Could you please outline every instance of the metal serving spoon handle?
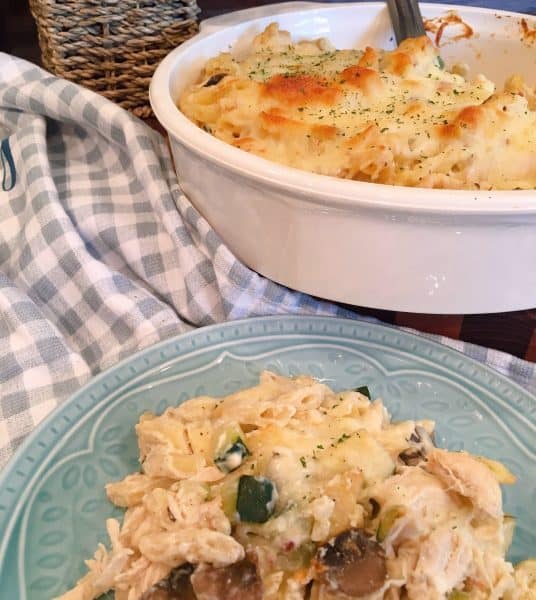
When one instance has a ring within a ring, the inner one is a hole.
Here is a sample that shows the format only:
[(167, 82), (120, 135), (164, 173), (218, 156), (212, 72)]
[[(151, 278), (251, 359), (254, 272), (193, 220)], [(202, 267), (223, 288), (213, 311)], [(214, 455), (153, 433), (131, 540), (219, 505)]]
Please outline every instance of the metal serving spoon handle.
[(388, 7), (397, 43), (400, 44), (405, 38), (418, 37), (426, 34), (422, 17), (417, 0), (387, 0)]

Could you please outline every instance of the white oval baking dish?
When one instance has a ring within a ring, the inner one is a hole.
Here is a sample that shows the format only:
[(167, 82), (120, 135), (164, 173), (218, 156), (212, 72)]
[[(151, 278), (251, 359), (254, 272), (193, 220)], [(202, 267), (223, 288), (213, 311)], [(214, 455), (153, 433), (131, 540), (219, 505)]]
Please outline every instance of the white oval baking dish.
[[(345, 180), (314, 174), (276, 164), (233, 147), (200, 130), (177, 109), (176, 102), (183, 89), (195, 79), (205, 61), (220, 52), (246, 44), (270, 22), (277, 20), (282, 28), (292, 32), (294, 40), (326, 36), (338, 47), (394, 47), (392, 31), (385, 3), (331, 4), (292, 2), (240, 11), (205, 21), (201, 33), (170, 53), (157, 68), (150, 86), (151, 105), (159, 121), (168, 132), (176, 170), (184, 192), (239, 259), (254, 270), (293, 289), (332, 300), (368, 307), (400, 311), (451, 314), (490, 313), (536, 307), (536, 191), (493, 192), (410, 188)], [(475, 32), (470, 38), (452, 40), (460, 30), (445, 31), (441, 53), (448, 64), (461, 61), (500, 84), (515, 71), (523, 74), (530, 84), (536, 84), (536, 43), (522, 40), (521, 27), (536, 28), (536, 17), (463, 6), (421, 4), (424, 18), (438, 18), (453, 9)]]

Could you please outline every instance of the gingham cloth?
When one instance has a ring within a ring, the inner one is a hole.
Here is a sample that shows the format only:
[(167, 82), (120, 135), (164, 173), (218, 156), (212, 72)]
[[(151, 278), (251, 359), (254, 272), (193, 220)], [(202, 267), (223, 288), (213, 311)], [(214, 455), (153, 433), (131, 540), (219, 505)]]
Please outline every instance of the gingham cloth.
[[(0, 259), (0, 465), (4, 464), (17, 446), (45, 416), (93, 376), (124, 357), (165, 338), (199, 326), (251, 316), (281, 314), (334, 315), (365, 319), (352, 311), (286, 289), (254, 273), (238, 261), (180, 191), (164, 137), (108, 100), (82, 88), (54, 77), (33, 65), (5, 54), (0, 55)], [(443, 338), (439, 340), (492, 366), (536, 391), (536, 366), (506, 354)]]

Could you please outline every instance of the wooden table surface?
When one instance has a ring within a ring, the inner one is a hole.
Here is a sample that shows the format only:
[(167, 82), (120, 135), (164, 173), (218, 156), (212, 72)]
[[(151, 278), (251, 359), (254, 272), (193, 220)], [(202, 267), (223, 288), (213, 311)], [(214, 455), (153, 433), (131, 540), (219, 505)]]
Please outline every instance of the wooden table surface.
[[(376, 317), (387, 323), (414, 328), (421, 331), (443, 335), (488, 347), (498, 349), (531, 361), (536, 362), (536, 309), (496, 314), (464, 315), (428, 315), (377, 310), (360, 307), (348, 307), (360, 313)], [(0, 0), (0, 50), (39, 63), (39, 47), (34, 23), (25, 0)], [(268, 0), (197, 0), (202, 11), (201, 18), (205, 18), (233, 10), (272, 3)], [(467, 0), (463, 3), (499, 8), (523, 10), (529, 13), (536, 13), (536, 0)]]

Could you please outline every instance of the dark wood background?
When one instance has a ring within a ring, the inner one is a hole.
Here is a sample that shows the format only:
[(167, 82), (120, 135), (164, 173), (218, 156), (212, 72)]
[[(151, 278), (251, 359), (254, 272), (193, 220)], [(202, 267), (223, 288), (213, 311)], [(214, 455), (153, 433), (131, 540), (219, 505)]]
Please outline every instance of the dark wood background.
[[(495, 348), (526, 359), (536, 362), (536, 309), (489, 315), (426, 315), (376, 310), (349, 306), (361, 314), (375, 316), (384, 322), (459, 339), (488, 347)], [(39, 64), (40, 56), (35, 25), (26, 0), (0, 0), (0, 50)], [(233, 10), (271, 3), (276, 0), (197, 0), (202, 11), (201, 18), (205, 18)], [(536, 14), (536, 0), (464, 0), (460, 3), (481, 5), (496, 8), (502, 8)]]

